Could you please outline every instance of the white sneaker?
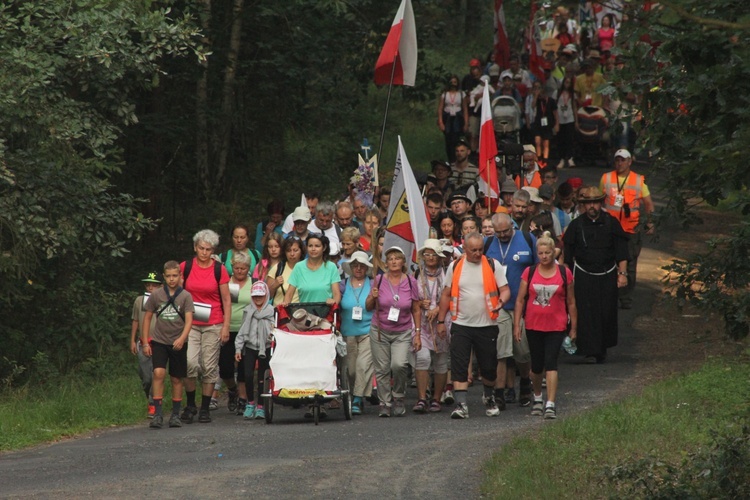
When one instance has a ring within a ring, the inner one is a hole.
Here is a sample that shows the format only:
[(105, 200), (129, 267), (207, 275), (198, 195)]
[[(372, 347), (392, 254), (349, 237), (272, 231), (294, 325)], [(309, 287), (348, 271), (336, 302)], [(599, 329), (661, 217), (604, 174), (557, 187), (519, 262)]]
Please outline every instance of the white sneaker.
[(451, 419), (469, 419), (469, 413), (467, 405), (462, 403), (458, 403), (455, 408), (451, 414)]
[(571, 167), (575, 167), (576, 165), (573, 158), (571, 157), (568, 161), (568, 166)]
[(563, 159), (561, 159), (557, 165), (556, 168), (559, 169), (563, 169), (565, 165), (565, 160)]
[(485, 412), (488, 417), (498, 416), (501, 413), (496, 403), (494, 396), (487, 398), (483, 396), (482, 399), (483, 403), (485, 406), (486, 410)]

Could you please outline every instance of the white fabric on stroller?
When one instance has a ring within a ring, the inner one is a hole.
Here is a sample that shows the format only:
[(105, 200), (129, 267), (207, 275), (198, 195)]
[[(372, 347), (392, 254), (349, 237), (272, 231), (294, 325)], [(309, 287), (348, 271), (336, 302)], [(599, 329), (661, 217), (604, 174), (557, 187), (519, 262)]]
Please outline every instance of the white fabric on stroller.
[(318, 335), (302, 334), (276, 329), (272, 332), (276, 340), (276, 348), (270, 361), (270, 367), (273, 373), (275, 390), (286, 389), (313, 389), (327, 391), (337, 391), (336, 368), (335, 364), (336, 352), (336, 337), (332, 332)]

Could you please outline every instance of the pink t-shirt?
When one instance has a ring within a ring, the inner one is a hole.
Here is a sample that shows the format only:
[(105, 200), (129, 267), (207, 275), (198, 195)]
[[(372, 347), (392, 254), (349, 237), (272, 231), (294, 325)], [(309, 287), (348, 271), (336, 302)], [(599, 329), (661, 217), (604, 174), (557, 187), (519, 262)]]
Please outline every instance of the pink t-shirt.
[[(193, 319), (193, 324), (197, 326), (202, 326), (213, 325), (223, 323), (224, 319), (219, 289), (219, 285), (216, 280), (214, 269), (214, 262), (207, 268), (201, 268), (198, 264), (196, 258), (193, 258), (191, 270), (184, 288), (191, 293), (194, 302), (206, 303), (211, 305), (211, 312), (208, 323)], [(224, 284), (228, 283), (230, 278), (225, 267), (221, 264), (221, 275), (219, 283)], [(184, 277), (185, 262), (180, 263), (180, 272)]]
[[(558, 332), (563, 331), (567, 328), (566, 292), (563, 288), (563, 281), (559, 270), (550, 278), (543, 277), (537, 268), (528, 287), (529, 294), (524, 318), (526, 329), (545, 332)], [(573, 276), (570, 270), (566, 268), (567, 284), (573, 283)], [(527, 282), (530, 268), (525, 268), (520, 279)]]
[[(401, 282), (395, 286), (391, 285), (386, 274), (376, 277), (374, 285), (379, 287), (378, 296), (378, 301), (376, 317), (376, 324), (382, 330), (392, 332), (401, 332), (412, 329), (413, 325), (412, 312), (412, 301), (419, 301), (419, 295), (418, 284), (414, 278), (409, 276), (404, 275)], [(399, 309), (398, 321), (390, 321), (388, 318), (391, 307), (395, 307)], [(394, 295), (398, 296), (398, 300), (394, 300)]]
[(599, 46), (601, 51), (607, 51), (611, 50), (614, 45), (614, 40), (615, 30), (612, 28), (600, 28), (598, 31)]

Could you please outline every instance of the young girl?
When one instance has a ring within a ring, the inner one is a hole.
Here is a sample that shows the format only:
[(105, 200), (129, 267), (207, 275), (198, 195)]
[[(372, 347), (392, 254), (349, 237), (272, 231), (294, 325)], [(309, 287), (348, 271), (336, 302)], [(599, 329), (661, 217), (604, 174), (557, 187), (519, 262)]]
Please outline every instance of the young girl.
[[(274, 309), (269, 302), (269, 290), (264, 281), (258, 281), (251, 287), (251, 297), (252, 303), (245, 307), (243, 314), (243, 321), (235, 341), (235, 361), (244, 363), (245, 383), (248, 402), (245, 407), (244, 418), (248, 420), (253, 419), (265, 419), (265, 414), (263, 406), (259, 399), (263, 389), (263, 375), (268, 368), (271, 355), (268, 339), (273, 329), (274, 315)], [(254, 398), (254, 367), (258, 362), (257, 399)]]
[(575, 163), (573, 158), (574, 152), (575, 131), (577, 122), (577, 106), (573, 83), (573, 77), (568, 75), (563, 80), (561, 88), (558, 96), (557, 105), (559, 121), (558, 144), (558, 151), (560, 160), (556, 168), (560, 169), (564, 167), (566, 162), (568, 167), (575, 167)]
[(252, 275), (253, 281), (265, 281), (271, 268), (279, 263), (281, 259), (282, 249), (284, 241), (283, 236), (277, 233), (273, 232), (266, 236), (266, 243), (263, 249), (261, 261), (259, 262)]

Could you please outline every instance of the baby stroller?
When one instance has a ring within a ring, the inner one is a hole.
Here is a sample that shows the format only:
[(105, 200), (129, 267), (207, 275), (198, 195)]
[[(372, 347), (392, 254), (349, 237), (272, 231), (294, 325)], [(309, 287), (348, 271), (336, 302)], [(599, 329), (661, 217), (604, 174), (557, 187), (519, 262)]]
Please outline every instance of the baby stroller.
[(521, 110), (516, 100), (510, 96), (501, 95), (493, 99), (491, 103), (493, 125), (497, 142), (505, 141), (510, 142), (519, 143), (519, 134), (521, 127)]
[(336, 328), (337, 306), (331, 307), (322, 302), (276, 306), (276, 326), (273, 331), (270, 367), (264, 375), (264, 393), (260, 396), (264, 399), (266, 423), (271, 424), (273, 420), (275, 403), (284, 406), (299, 407), (303, 405), (312, 405), (314, 423), (318, 426), (322, 404), (340, 397), (345, 420), (352, 420), (352, 397), (349, 389), (345, 361), (345, 344)]
[(606, 139), (605, 134), (608, 128), (608, 118), (604, 109), (596, 106), (584, 106), (578, 109), (578, 143), (580, 147), (579, 156), (584, 164), (596, 165), (597, 160), (602, 159), (606, 161)]

